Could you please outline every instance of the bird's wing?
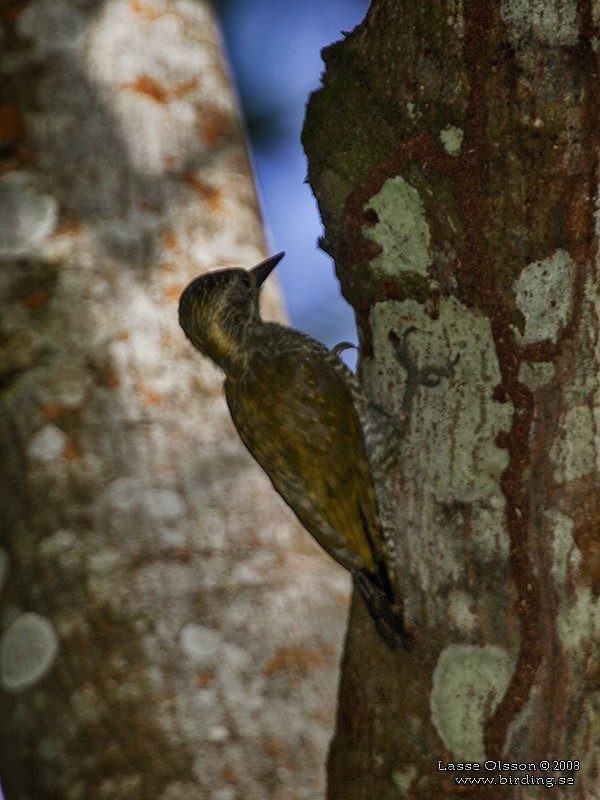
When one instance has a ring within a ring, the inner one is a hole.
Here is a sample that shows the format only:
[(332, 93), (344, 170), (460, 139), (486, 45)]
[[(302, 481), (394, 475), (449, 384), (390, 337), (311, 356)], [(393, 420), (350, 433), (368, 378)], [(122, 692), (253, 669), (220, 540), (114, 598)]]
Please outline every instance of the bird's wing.
[(377, 502), (364, 444), (362, 430), (348, 385), (332, 364), (319, 352), (301, 350), (253, 360), (251, 373), (239, 382), (228, 379), (224, 385), (233, 420), (244, 443), (272, 481), (275, 488), (296, 514), (302, 523), (327, 552), (346, 568), (352, 570), (364, 568), (375, 574), (380, 556), (380, 540)]

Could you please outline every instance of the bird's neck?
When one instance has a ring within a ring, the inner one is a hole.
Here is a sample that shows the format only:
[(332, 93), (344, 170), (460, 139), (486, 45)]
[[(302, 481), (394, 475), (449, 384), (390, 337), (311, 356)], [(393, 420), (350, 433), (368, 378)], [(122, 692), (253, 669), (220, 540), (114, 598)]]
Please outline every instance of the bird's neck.
[(258, 318), (257, 320), (246, 320), (243, 325), (215, 325), (211, 328), (208, 346), (205, 351), (208, 356), (225, 372), (228, 377), (234, 380), (240, 377), (248, 368), (252, 358), (255, 342), (260, 336), (261, 327), (265, 324)]

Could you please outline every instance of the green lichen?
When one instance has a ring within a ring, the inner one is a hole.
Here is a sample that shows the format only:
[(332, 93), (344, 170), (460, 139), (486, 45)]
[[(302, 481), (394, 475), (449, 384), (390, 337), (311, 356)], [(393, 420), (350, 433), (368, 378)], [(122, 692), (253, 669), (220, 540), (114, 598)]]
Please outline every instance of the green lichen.
[(547, 510), (544, 515), (545, 522), (550, 526), (552, 533), (553, 556), (552, 573), (556, 588), (560, 591), (564, 591), (568, 580), (570, 570), (578, 567), (581, 560), (581, 553), (576, 544), (573, 534), (574, 520), (570, 517), (557, 510)]
[(448, 154), (454, 157), (458, 156), (460, 153), (464, 136), (464, 130), (453, 125), (449, 125), (439, 133), (439, 138), (444, 148)]
[(411, 325), (418, 330), (408, 339), (411, 351), (419, 366), (449, 364), (458, 354), (459, 360), (450, 377), (435, 387), (422, 387), (417, 390), (403, 447), (403, 470), (407, 477), (414, 476), (420, 484), (424, 481), (439, 501), (451, 503), (459, 499), (464, 502), (475, 502), (501, 495), (500, 478), (508, 463), (508, 453), (494, 443), (499, 432), (510, 430), (513, 408), (512, 403), (498, 403), (493, 398), (493, 390), (502, 381), (488, 318), (461, 304), (455, 297), (441, 301), (438, 319), (433, 321), (416, 301), (410, 300), (400, 303), (393, 301), (378, 303), (371, 311), (370, 320), (377, 371), (367, 376), (377, 396), (386, 397), (388, 384), (398, 387), (396, 395), (398, 405), (392, 412), (399, 414), (406, 374), (389, 345), (390, 329), (399, 334)]
[(485, 722), (495, 710), (505, 693), (514, 669), (511, 657), (505, 650), (494, 646), (477, 647), (473, 646), (449, 645), (440, 655), (434, 671), (430, 704), (433, 723), (441, 738), (455, 760), (461, 761), (482, 762), (486, 757), (483, 734)]
[(596, 468), (596, 449), (595, 444), (596, 428), (593, 411), (588, 405), (569, 408), (565, 413), (560, 430), (551, 448), (551, 457), (554, 469), (553, 474), (554, 480), (560, 484), (570, 482), (584, 477), (593, 474)]
[(521, 364), (519, 371), (519, 381), (524, 384), (530, 389), (534, 391), (548, 384), (555, 377), (556, 371), (556, 367), (554, 363), (550, 362), (530, 363), (525, 362)]
[(417, 774), (417, 769), (415, 765), (409, 765), (402, 769), (395, 770), (392, 775), (392, 780), (395, 786), (399, 789), (401, 797), (407, 796), (410, 786)]
[(52, 668), (59, 650), (59, 642), (53, 626), (47, 618), (31, 612), (19, 616), (4, 632), (0, 640), (0, 682), (5, 691), (18, 692), (33, 686), (43, 679)]
[(372, 267), (390, 275), (397, 275), (402, 271), (409, 271), (425, 275), (430, 261), (430, 231), (426, 220), (424, 207), (418, 191), (399, 175), (387, 180), (379, 191), (364, 207), (365, 211), (374, 211), (379, 219), (374, 226), (363, 226), (363, 235), (377, 243), (382, 251), (372, 262)]
[(577, 3), (573, 0), (503, 0), (500, 5), (500, 13), (513, 43), (518, 43), (520, 39), (534, 37), (540, 41), (556, 45), (574, 45), (577, 41), (579, 33), (577, 22)]
[(36, 250), (55, 229), (58, 221), (58, 204), (55, 198), (42, 190), (35, 175), (24, 172), (11, 171), (0, 177), (0, 256), (7, 258), (27, 255)]
[(525, 343), (533, 343), (548, 339), (556, 342), (561, 330), (568, 320), (572, 305), (573, 289), (576, 266), (566, 251), (559, 248), (549, 257), (542, 261), (532, 262), (523, 269), (518, 279), (513, 284), (513, 289), (516, 293), (516, 302), (525, 319), (525, 328), (522, 338)]
[(594, 596), (590, 587), (579, 587), (576, 591), (576, 600), (574, 604), (561, 610), (558, 615), (557, 622), (557, 629), (566, 651), (571, 652), (577, 652), (584, 642), (596, 643), (600, 635), (600, 604)]

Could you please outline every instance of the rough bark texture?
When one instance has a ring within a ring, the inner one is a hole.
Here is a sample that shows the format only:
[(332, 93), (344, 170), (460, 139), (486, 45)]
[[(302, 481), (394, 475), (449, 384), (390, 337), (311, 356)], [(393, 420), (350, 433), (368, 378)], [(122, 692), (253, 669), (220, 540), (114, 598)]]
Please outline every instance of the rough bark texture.
[[(238, 440), (222, 397), (222, 376), (188, 344), (177, 324), (177, 300), (184, 285), (204, 269), (257, 262), (263, 254), (262, 229), (238, 119), (211, 14), (205, 3), (188, 0), (142, 0), (5, 2), (0, 2), (0, 63), (0, 601), (0, 775), (7, 800), (97, 800), (316, 799), (323, 796), (325, 751), (333, 721), (338, 652), (345, 622), (347, 587), (346, 576), (317, 551)], [(266, 289), (268, 313), (279, 313), (274, 290)]]
[[(598, 687), (600, 551), (597, 217), (599, 109), (597, 58), (600, 7), (588, 0), (518, 0), (423, 3), (416, 0), (374, 0), (366, 19), (346, 40), (325, 50), (324, 88), (311, 97), (304, 133), (311, 182), (325, 223), (324, 246), (335, 258), (343, 293), (356, 309), (361, 343), (361, 375), (372, 396), (391, 413), (399, 413), (405, 375), (393, 355), (388, 333), (416, 326), (409, 343), (419, 363), (444, 364), (461, 355), (451, 379), (417, 393), (391, 497), (397, 517), (397, 579), (415, 636), (410, 654), (390, 655), (354, 614), (343, 666), (337, 730), (329, 758), (329, 798), (545, 797), (554, 780), (553, 796), (589, 798), (600, 794)], [(437, 764), (478, 763), (481, 769), (457, 774), (495, 779), (492, 786), (457, 786), (453, 771)], [(540, 766), (503, 773), (487, 760)], [(546, 786), (516, 783), (525, 777), (546, 780)]]

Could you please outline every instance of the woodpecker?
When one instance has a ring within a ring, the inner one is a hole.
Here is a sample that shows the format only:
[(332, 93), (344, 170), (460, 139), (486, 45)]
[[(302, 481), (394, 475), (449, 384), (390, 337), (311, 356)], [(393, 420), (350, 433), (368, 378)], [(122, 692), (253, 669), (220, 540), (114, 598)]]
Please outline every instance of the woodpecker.
[[(395, 595), (388, 565), (393, 559), (391, 536), (382, 527), (376, 483), (385, 479), (397, 454), (401, 428), (369, 401), (358, 380), (336, 353), (305, 334), (276, 323), (262, 321), (259, 311), (260, 287), (285, 253), (278, 253), (250, 269), (228, 269), (205, 274), (192, 281), (181, 294), (178, 321), (191, 343), (225, 372), (224, 391), (231, 415), (243, 443), (271, 480), (273, 486), (324, 550), (352, 575), (380, 634), (390, 647), (408, 647), (410, 637), (404, 627), (401, 605)], [(405, 336), (391, 339), (401, 358), (406, 356)]]

